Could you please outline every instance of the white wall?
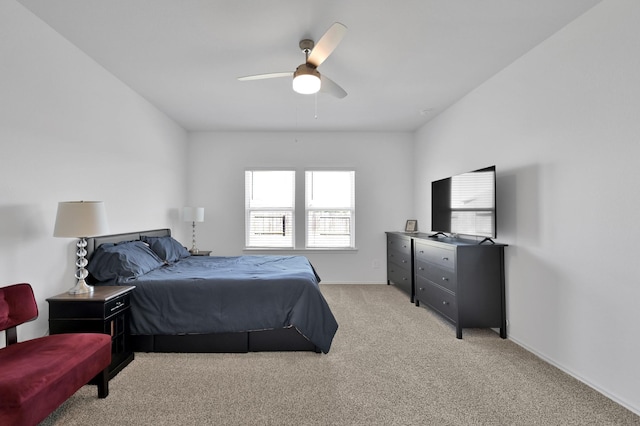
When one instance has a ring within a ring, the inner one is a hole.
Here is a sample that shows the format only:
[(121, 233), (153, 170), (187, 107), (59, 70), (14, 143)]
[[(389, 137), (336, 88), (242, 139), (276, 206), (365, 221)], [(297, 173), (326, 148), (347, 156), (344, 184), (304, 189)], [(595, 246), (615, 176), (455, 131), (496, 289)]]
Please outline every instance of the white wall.
[[(45, 335), (48, 327), (48, 307), (46, 298), (67, 290), (74, 284), (75, 240), (52, 237), (58, 201), (70, 200), (104, 200), (112, 233), (160, 227), (171, 227), (183, 232), (189, 231), (179, 219), (178, 209), (185, 204), (187, 135), (185, 131), (14, 1), (1, 1), (0, 6), (0, 200), (0, 286), (21, 282), (32, 283), (40, 311), (39, 319), (20, 328), (19, 340)], [(0, 346), (4, 346), (4, 337), (0, 335)]]
[[(413, 135), (408, 133), (198, 133), (190, 135), (189, 152), (189, 198), (192, 203), (206, 207), (205, 223), (197, 224), (198, 248), (213, 250), (216, 255), (236, 255), (244, 253), (244, 169), (252, 167), (294, 167), (301, 174), (306, 168), (321, 167), (353, 167), (356, 172), (356, 237), (357, 251), (321, 253), (317, 251), (295, 253), (305, 255), (310, 259), (324, 283), (386, 283), (386, 244), (385, 231), (402, 229), (413, 209), (412, 192), (412, 169)], [(373, 268), (373, 261), (379, 261), (379, 268)]]
[(429, 182), (438, 178), (496, 163), (498, 172), (498, 241), (507, 243), (508, 337), (640, 414), (640, 263), (638, 259), (640, 233), (637, 218), (640, 207), (640, 55), (640, 3), (632, 0), (606, 0), (594, 8), (487, 82), (419, 131), (416, 136), (415, 192), (417, 219), (427, 223), (430, 219)]

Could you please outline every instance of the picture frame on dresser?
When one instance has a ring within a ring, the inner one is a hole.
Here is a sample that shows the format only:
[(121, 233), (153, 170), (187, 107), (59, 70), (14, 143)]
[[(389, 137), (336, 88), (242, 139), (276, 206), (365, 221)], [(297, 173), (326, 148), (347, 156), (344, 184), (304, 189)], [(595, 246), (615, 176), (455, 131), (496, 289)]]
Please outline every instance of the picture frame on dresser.
[(418, 221), (416, 220), (411, 219), (406, 221), (405, 230), (405, 232), (410, 233), (414, 233), (418, 232)]

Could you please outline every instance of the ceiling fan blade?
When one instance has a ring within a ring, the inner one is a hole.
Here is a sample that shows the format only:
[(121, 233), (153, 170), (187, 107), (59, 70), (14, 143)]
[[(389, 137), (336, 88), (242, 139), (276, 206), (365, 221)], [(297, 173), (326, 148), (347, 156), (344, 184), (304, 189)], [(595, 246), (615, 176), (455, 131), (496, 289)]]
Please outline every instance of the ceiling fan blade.
[(339, 44), (347, 31), (347, 27), (340, 23), (335, 22), (325, 33), (315, 45), (315, 46), (311, 51), (307, 59), (307, 63), (311, 64), (317, 68), (320, 64), (326, 60), (327, 58)]
[(270, 73), (254, 75), (239, 77), (238, 78), (239, 81), (247, 81), (265, 79), (285, 77), (291, 77), (293, 76), (293, 72), (279, 72), (275, 73)]
[(321, 73), (321, 87), (320, 91), (323, 92), (328, 93), (338, 98), (343, 98), (347, 96), (347, 92), (341, 87), (336, 83)]

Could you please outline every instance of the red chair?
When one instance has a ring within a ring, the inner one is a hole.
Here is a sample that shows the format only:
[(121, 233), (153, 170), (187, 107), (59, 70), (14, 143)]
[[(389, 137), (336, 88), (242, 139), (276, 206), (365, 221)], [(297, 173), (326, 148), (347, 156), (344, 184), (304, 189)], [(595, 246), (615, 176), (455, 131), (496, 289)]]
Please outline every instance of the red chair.
[(105, 334), (89, 333), (62, 334), (47, 336), (21, 342), (17, 342), (17, 326), (37, 318), (38, 310), (31, 286), (24, 283), (0, 288), (0, 331), (5, 330), (6, 347), (0, 349), (0, 425), (37, 425), (79, 389), (94, 379), (97, 384), (99, 398), (106, 398), (108, 394), (108, 368), (111, 361), (111, 337)]

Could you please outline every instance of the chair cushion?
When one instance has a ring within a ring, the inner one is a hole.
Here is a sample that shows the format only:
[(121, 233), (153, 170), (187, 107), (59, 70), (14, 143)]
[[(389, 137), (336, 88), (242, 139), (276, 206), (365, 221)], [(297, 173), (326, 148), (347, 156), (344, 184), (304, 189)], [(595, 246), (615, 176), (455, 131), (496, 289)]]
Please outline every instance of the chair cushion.
[(108, 367), (111, 361), (111, 337), (105, 334), (91, 333), (75, 333), (46, 336), (18, 343), (0, 349), (0, 424), (36, 424), (45, 418), (69, 397), (103, 370)]

